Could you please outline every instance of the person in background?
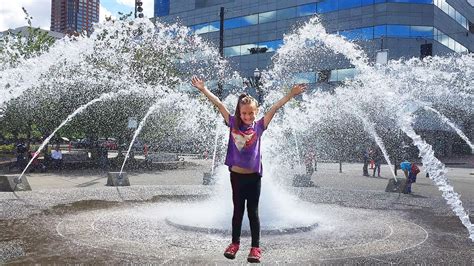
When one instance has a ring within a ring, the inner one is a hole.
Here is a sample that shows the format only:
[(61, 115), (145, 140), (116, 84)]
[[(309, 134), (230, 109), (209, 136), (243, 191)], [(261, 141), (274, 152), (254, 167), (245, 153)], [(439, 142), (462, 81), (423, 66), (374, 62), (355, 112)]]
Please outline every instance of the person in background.
[(420, 170), (416, 164), (412, 163), (407, 160), (406, 160), (400, 164), (400, 169), (404, 172), (406, 179), (406, 184), (403, 190), (404, 195), (405, 194), (411, 194), (412, 192), (412, 184), (416, 182), (416, 177)]
[(52, 164), (54, 169), (58, 169), (58, 170), (62, 168), (62, 160), (63, 158), (62, 153), (58, 144), (56, 147), (51, 153)]
[(369, 152), (367, 148), (365, 151), (364, 149), (363, 160), (363, 176), (369, 176), (368, 170), (369, 158), (370, 160), (369, 156)]
[(314, 171), (314, 160), (315, 156), (313, 152), (311, 151), (307, 151), (305, 155), (305, 160), (306, 172), (308, 175), (312, 175)]
[(29, 160), (33, 159), (31, 163), (30, 172), (35, 172), (33, 171), (39, 170), (40, 172), (44, 172), (46, 171), (46, 167), (39, 159), (39, 152), (31, 151), (29, 151)]
[(374, 162), (375, 165), (373, 169), (373, 176), (374, 178), (377, 171), (377, 177), (380, 177), (381, 166), (382, 160), (382, 155), (380, 150), (379, 149), (375, 149), (373, 153), (372, 158)]
[(19, 170), (23, 170), (26, 167), (27, 163), (27, 150), (26, 146), (23, 141), (21, 141), (17, 144), (16, 149), (16, 153), (17, 157), (16, 166)]

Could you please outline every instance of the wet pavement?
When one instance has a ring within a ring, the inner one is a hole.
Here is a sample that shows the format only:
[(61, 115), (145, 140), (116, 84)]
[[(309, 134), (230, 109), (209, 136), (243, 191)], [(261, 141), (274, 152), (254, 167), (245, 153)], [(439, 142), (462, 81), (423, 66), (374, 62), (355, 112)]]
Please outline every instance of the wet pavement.
[[(225, 234), (184, 231), (165, 222), (168, 215), (179, 210), (181, 206), (205, 200), (213, 193), (213, 187), (200, 185), (202, 181), (202, 172), (207, 169), (208, 161), (181, 169), (164, 171), (132, 173), (130, 179), (132, 187), (105, 187), (106, 173), (88, 171), (30, 174), (28, 178), (33, 190), (25, 192), (0, 192), (0, 262), (10, 264), (105, 264), (136, 263), (177, 264), (210, 264), (245, 263), (250, 241), (249, 237), (243, 237), (241, 250), (234, 261), (226, 260), (222, 254), (229, 241), (229, 236)], [(420, 172), (413, 195), (383, 192), (390, 176), (388, 170), (383, 168), (382, 178), (360, 177), (360, 165), (344, 165), (341, 174), (336, 164), (320, 164), (312, 179), (317, 186), (304, 188), (286, 187), (302, 201), (301, 208), (318, 215), (318, 226), (309, 232), (298, 232), (280, 235), (262, 235), (263, 262), (270, 264), (284, 263), (299, 264), (440, 264), (470, 265), (474, 263), (474, 245), (468, 238), (467, 230), (449, 208), (436, 187)], [(470, 214), (474, 212), (474, 181), (473, 168), (449, 168), (448, 175), (455, 190), (462, 195), (463, 205)]]

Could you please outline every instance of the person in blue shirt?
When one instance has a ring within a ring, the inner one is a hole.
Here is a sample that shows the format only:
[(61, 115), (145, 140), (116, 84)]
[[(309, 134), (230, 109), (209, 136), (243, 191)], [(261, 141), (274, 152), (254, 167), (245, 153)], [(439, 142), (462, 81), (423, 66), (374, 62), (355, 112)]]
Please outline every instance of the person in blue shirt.
[(419, 172), (419, 168), (415, 164), (406, 160), (400, 164), (400, 169), (404, 172), (406, 179), (406, 183), (405, 187), (403, 191), (404, 194), (411, 194), (412, 192), (412, 183), (416, 183), (416, 176)]

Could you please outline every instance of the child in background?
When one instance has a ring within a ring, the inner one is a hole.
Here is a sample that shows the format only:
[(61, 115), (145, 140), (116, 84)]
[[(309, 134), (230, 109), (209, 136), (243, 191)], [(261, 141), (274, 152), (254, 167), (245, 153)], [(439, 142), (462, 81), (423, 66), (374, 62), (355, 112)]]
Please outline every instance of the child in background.
[(416, 183), (416, 177), (417, 175), (420, 171), (418, 167), (415, 163), (411, 163), (406, 160), (400, 164), (400, 169), (404, 172), (406, 179), (406, 183), (405, 187), (403, 191), (404, 194), (411, 194), (412, 192), (412, 183)]

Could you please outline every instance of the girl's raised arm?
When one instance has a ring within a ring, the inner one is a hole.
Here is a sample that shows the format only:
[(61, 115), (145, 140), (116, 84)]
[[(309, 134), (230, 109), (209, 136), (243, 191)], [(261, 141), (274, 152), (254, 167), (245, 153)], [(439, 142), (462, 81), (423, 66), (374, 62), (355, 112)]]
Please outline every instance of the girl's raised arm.
[(227, 125), (229, 125), (229, 118), (230, 114), (226, 107), (224, 105), (217, 96), (216, 96), (209, 90), (205, 87), (204, 81), (195, 76), (193, 76), (191, 84), (195, 87), (200, 91), (217, 107), (219, 111), (222, 115)]
[(293, 86), (290, 92), (272, 106), (269, 111), (265, 114), (264, 119), (264, 125), (265, 129), (266, 129), (273, 118), (277, 110), (287, 103), (289, 100), (298, 95), (302, 93), (306, 88), (307, 87), (303, 84), (298, 84), (294, 86)]

